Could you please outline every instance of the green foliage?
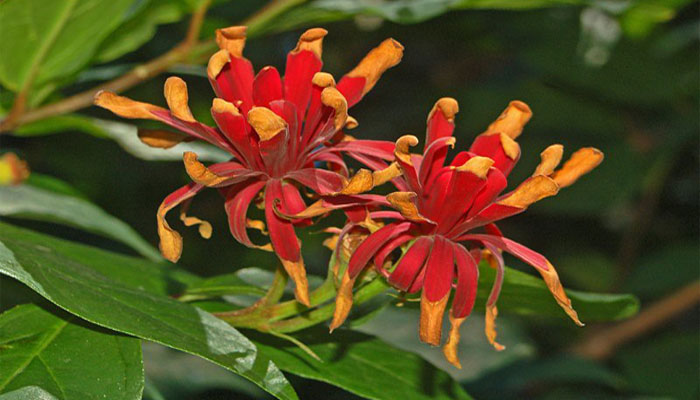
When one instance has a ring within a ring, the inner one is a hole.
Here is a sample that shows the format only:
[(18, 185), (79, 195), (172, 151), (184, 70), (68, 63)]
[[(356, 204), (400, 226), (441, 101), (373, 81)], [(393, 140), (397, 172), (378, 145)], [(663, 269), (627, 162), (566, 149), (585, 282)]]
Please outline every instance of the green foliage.
[(470, 399), (463, 389), (446, 374), (416, 355), (398, 349), (371, 336), (351, 331), (339, 330), (329, 335), (326, 329), (310, 329), (299, 334), (298, 338), (320, 357), (323, 362), (315, 360), (302, 350), (290, 343), (270, 337), (254, 336), (255, 343), (264, 351), (272, 356), (277, 364), (284, 370), (299, 376), (327, 382), (369, 399), (382, 400), (405, 399), (409, 400), (428, 399)]
[[(31, 304), (16, 307), (0, 315), (0, 392), (19, 391), (6, 394), (2, 399), (23, 398), (40, 398), (36, 391), (44, 390), (57, 398), (64, 400), (103, 399), (140, 399), (143, 390), (144, 380), (140, 340), (111, 332), (86, 323), (71, 315), (53, 313)], [(37, 386), (41, 388), (25, 388), (25, 386)]]
[[(164, 296), (180, 283), (165, 270), (143, 276), (140, 271), (157, 268), (153, 264), (56, 239), (0, 223), (0, 272), (17, 279), (62, 308), (86, 320), (101, 326), (149, 340), (208, 359), (249, 379), (280, 399), (296, 399), (295, 392), (275, 365), (238, 331), (207, 312)], [(129, 274), (125, 273), (129, 266), (137, 267)]]

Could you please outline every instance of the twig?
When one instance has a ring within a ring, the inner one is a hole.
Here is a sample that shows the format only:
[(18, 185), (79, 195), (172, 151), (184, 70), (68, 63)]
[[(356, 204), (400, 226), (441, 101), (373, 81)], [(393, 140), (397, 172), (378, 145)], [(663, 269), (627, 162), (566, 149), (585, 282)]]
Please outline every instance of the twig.
[[(126, 90), (165, 71), (173, 65), (188, 59), (191, 53), (199, 54), (212, 52), (216, 47), (213, 40), (198, 42), (197, 38), (199, 34), (203, 20), (211, 0), (204, 0), (191, 18), (185, 39), (174, 48), (162, 55), (144, 64), (138, 66), (127, 73), (115, 79), (59, 101), (24, 113), (24, 101), (19, 93), (15, 101), (16, 105), (8, 115), (0, 124), (0, 134), (11, 130), (25, 124), (53, 116), (72, 112), (92, 105), (95, 93), (101, 90), (106, 90), (118, 93)], [(256, 28), (293, 6), (306, 0), (277, 0), (272, 2), (242, 23)]]
[(635, 317), (608, 328), (603, 329), (590, 335), (571, 349), (573, 353), (589, 359), (604, 360), (612, 356), (619, 347), (651, 331), (676, 316), (700, 303), (700, 281), (695, 281), (645, 309)]

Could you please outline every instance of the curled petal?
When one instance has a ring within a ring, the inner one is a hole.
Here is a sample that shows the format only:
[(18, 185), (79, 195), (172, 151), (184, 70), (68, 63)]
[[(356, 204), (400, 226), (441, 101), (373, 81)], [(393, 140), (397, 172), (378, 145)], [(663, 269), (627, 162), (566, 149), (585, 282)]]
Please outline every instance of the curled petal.
[(596, 167), (603, 161), (604, 155), (600, 150), (593, 148), (582, 148), (575, 152), (560, 170), (554, 172), (551, 176), (558, 185), (563, 188), (572, 185), (578, 178), (594, 169)]
[(207, 75), (211, 80), (215, 80), (224, 68), (230, 61), (230, 53), (226, 50), (220, 50), (211, 56), (208, 62), (207, 69)]
[(328, 33), (325, 29), (321, 28), (312, 28), (303, 33), (299, 39), (296, 47), (292, 51), (292, 53), (297, 53), (303, 51), (309, 51), (313, 53), (319, 60), (322, 56), (322, 43), (323, 39)]
[(466, 317), (460, 318), (455, 318), (450, 312), (449, 318), (451, 326), (447, 342), (445, 344), (443, 347), (443, 354), (449, 363), (456, 367), (456, 368), (461, 369), (461, 364), (458, 357), (458, 346), (460, 339), (460, 334), (459, 330), (461, 325), (466, 319)]
[(356, 277), (365, 267), (381, 247), (389, 241), (407, 231), (411, 226), (411, 222), (401, 222), (386, 225), (370, 235), (360, 244), (350, 258), (348, 265), (348, 272), (351, 278)]
[[(403, 55), (403, 47), (400, 43), (393, 39), (387, 39), (378, 46), (369, 52), (353, 70), (346, 74), (338, 85), (340, 88), (350, 83), (352, 78), (360, 79), (364, 79), (361, 89), (358, 93), (352, 93), (352, 99), (349, 99), (349, 103), (354, 104), (368, 92), (371, 90), (385, 71), (399, 63)], [(345, 95), (346, 91), (341, 89)]]
[(186, 84), (180, 77), (171, 77), (166, 80), (164, 87), (164, 95), (173, 116), (181, 120), (188, 122), (196, 122), (192, 114), (188, 105), (188, 93)]
[(286, 272), (295, 283), (295, 297), (298, 302), (308, 307), (310, 306), (310, 303), (308, 291), (308, 281), (303, 260), (300, 256), (297, 261), (292, 261), (281, 258), (280, 259)]
[(563, 146), (559, 144), (553, 144), (540, 153), (541, 161), (532, 176), (543, 175), (547, 176), (551, 175), (554, 170), (560, 163), (563, 155)]
[(336, 83), (335, 80), (331, 74), (324, 72), (316, 72), (312, 78), (312, 84), (319, 87), (323, 88), (330, 87), (335, 87)]
[(266, 107), (253, 107), (248, 113), (248, 121), (255, 130), (262, 141), (266, 141), (270, 140), (287, 128), (287, 124), (285, 120)]
[(496, 341), (497, 334), (495, 321), (498, 314), (498, 310), (495, 304), (493, 305), (487, 305), (485, 309), (485, 334), (489, 342), (497, 351), (501, 351), (505, 349), (505, 347)]
[(518, 144), (508, 135), (504, 133), (502, 133), (499, 135), (502, 148), (505, 154), (512, 160), (518, 160), (520, 155), (520, 148)]
[(497, 204), (524, 209), (531, 204), (540, 200), (557, 194), (560, 186), (553, 180), (547, 176), (539, 175), (530, 178), (525, 181), (512, 192), (498, 202)]
[(226, 51), (230, 54), (235, 57), (241, 58), (245, 46), (247, 26), (233, 26), (216, 30), (216, 42), (219, 48)]
[(199, 184), (209, 187), (215, 186), (228, 180), (232, 177), (219, 175), (213, 172), (198, 160), (196, 154), (188, 151), (183, 154), (183, 159), (186, 170), (191, 179)]
[(172, 262), (177, 262), (181, 256), (183, 245), (182, 238), (179, 233), (172, 229), (165, 218), (166, 213), (176, 206), (196, 195), (204, 186), (192, 183), (177, 190), (166, 197), (159, 207), (157, 213), (157, 226), (160, 239), (159, 247), (162, 254), (166, 259)]
[(426, 297), (425, 290), (423, 292), (420, 303), (420, 313), (419, 332), (420, 340), (434, 346), (439, 346), (441, 340), (442, 324), (444, 313), (449, 297), (449, 293), (442, 298), (436, 301), (429, 301)]
[(481, 179), (486, 179), (488, 172), (490, 168), (494, 163), (494, 161), (488, 157), (474, 156), (468, 160), (460, 166), (456, 167), (456, 170), (462, 172), (469, 172)]
[(180, 218), (184, 225), (190, 227), (188, 226), (199, 225), (198, 231), (201, 237), (205, 239), (211, 238), (212, 233), (213, 229), (210, 223), (193, 216), (188, 216), (185, 209), (183, 209), (180, 214)]
[(171, 148), (180, 143), (193, 140), (193, 138), (180, 133), (157, 129), (138, 129), (138, 138), (145, 144), (151, 147), (166, 149)]
[(321, 92), (321, 101), (324, 106), (331, 107), (335, 111), (334, 120), (334, 126), (336, 130), (342, 129), (346, 122), (348, 117), (347, 111), (348, 109), (348, 105), (344, 96), (336, 88), (328, 86)]
[(433, 244), (433, 240), (425, 236), (417, 239), (409, 248), (387, 280), (397, 288), (403, 291), (407, 291), (416, 280), (419, 274), (423, 272), (426, 260), (429, 254)]
[(161, 120), (157, 116), (152, 113), (155, 111), (163, 111), (167, 112), (165, 109), (151, 104), (135, 101), (108, 91), (100, 91), (95, 95), (94, 104), (100, 107), (107, 109), (120, 116), (125, 118), (136, 119), (142, 119)]
[(532, 112), (527, 104), (518, 100), (514, 101), (511, 101), (507, 107), (495, 121), (489, 125), (487, 129), (483, 134), (489, 135), (497, 133), (503, 133), (513, 139), (517, 138), (521, 133), (524, 126), (525, 126), (532, 116)]
[(347, 271), (343, 276), (341, 283), (337, 291), (334, 314), (330, 326), (330, 331), (331, 333), (337, 328), (343, 324), (347, 317), (351, 309), (353, 302), (353, 294), (352, 292), (356, 277), (352, 279)]
[(391, 206), (401, 213), (406, 219), (417, 222), (432, 222), (420, 214), (416, 205), (415, 200), (417, 196), (415, 192), (395, 192), (386, 196), (387, 201), (391, 204)]
[(357, 128), (359, 125), (358, 121), (353, 117), (348, 115), (344, 126), (343, 128), (349, 130), (351, 130)]
[(343, 188), (341, 191), (337, 192), (337, 194), (347, 195), (358, 194), (371, 190), (374, 186), (373, 181), (373, 176), (372, 172), (366, 169), (360, 169), (350, 180)]
[(459, 109), (458, 103), (454, 98), (444, 97), (437, 101), (430, 112), (427, 119), (426, 142), (425, 144), (426, 148), (435, 140), (442, 137), (451, 136), (454, 130), (454, 118)]
[(572, 306), (571, 301), (566, 294), (555, 269), (548, 261), (547, 269), (540, 268), (536, 268), (542, 277), (550, 291), (559, 305), (574, 322), (579, 326), (585, 326), (580, 320), (577, 313)]
[(395, 156), (400, 159), (407, 163), (411, 163), (410, 154), (410, 147), (416, 146), (419, 142), (418, 138), (412, 135), (404, 135), (397, 140), (395, 146)]

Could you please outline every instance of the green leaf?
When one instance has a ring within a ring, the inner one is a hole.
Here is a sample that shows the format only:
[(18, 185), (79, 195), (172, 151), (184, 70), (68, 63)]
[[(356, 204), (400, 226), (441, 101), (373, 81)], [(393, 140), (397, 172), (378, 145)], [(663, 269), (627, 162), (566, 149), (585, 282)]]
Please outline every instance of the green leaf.
[(60, 400), (48, 392), (37, 386), (25, 386), (25, 387), (0, 395), (0, 400), (24, 400), (28, 399), (37, 400)]
[(36, 87), (57, 79), (64, 78), (77, 72), (90, 61), (103, 39), (117, 27), (133, 0), (54, 0), (50, 1), (38, 0), (6, 0), (0, 4), (0, 51), (0, 82), (10, 90), (17, 91), (32, 84)]
[(127, 224), (110, 215), (100, 208), (84, 199), (24, 184), (16, 186), (0, 186), (0, 215), (59, 223), (86, 230), (124, 243), (151, 260), (158, 261), (162, 260), (161, 254)]
[[(565, 313), (558, 305), (548, 290), (543, 280), (529, 274), (510, 268), (506, 268), (503, 286), (497, 303), (500, 314), (510, 312), (527, 315), (537, 315), (567, 318)], [(587, 322), (617, 320), (629, 317), (637, 313), (639, 306), (639, 302), (635, 296), (628, 294), (604, 294), (584, 292), (572, 290), (565, 290), (583, 323)], [(482, 310), (495, 276), (495, 270), (489, 267), (487, 263), (480, 263), (479, 283), (476, 304)]]
[[(64, 400), (103, 399), (140, 399), (143, 390), (144, 380), (140, 341), (134, 338), (123, 336), (85, 323), (74, 316), (63, 313), (56, 315), (33, 304), (25, 304), (14, 308), (0, 315), (0, 392), (7, 392), (27, 386), (37, 386), (56, 397)], [(38, 389), (24, 389), (26, 396)]]
[(251, 285), (239, 277), (237, 273), (230, 273), (209, 278), (188, 287), (184, 294), (178, 300), (185, 301), (197, 300), (226, 295), (242, 295), (240, 294), (262, 296), (266, 294), (265, 290), (259, 287)]
[(110, 35), (103, 43), (96, 57), (96, 61), (101, 62), (107, 62), (135, 50), (155, 36), (157, 25), (171, 23), (179, 21), (187, 12), (189, 7), (184, 2), (176, 0), (145, 0), (139, 2), (139, 8)]
[(460, 386), (446, 374), (418, 356), (398, 349), (372, 336), (348, 330), (337, 330), (331, 336), (325, 328), (304, 331), (295, 336), (321, 358), (322, 362), (315, 360), (300, 348), (286, 341), (268, 336), (256, 335), (254, 339), (258, 346), (273, 358), (283, 370), (300, 376), (329, 383), (366, 398), (378, 400), (459, 399), (468, 399), (472, 398)]
[(157, 282), (147, 279), (148, 275), (140, 271), (150, 268), (162, 277), (168, 273), (156, 264), (65, 241), (0, 223), (0, 272), (18, 280), (60, 307), (92, 323), (152, 341), (205, 358), (251, 380), (265, 390), (281, 399), (297, 399), (294, 390), (276, 365), (249, 340), (234, 328), (203, 310), (167, 297), (168, 281), (163, 279)]

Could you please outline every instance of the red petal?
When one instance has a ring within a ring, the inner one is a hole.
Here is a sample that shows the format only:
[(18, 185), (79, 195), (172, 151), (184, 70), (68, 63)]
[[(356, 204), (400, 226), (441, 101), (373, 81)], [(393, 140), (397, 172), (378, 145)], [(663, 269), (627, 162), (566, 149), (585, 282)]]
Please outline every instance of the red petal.
[(254, 104), (257, 106), (269, 107), (269, 103), (276, 100), (282, 99), (282, 81), (279, 73), (276, 68), (269, 66), (261, 70), (254, 79), (252, 96)]
[(401, 259), (393, 272), (388, 279), (391, 284), (404, 291), (408, 290), (411, 285), (422, 271), (427, 257), (433, 244), (433, 240), (428, 237), (419, 237), (416, 241), (407, 251), (405, 255)]
[(337, 89), (341, 92), (346, 99), (349, 107), (351, 107), (359, 102), (359, 101), (363, 96), (363, 91), (365, 86), (366, 80), (364, 77), (350, 77), (344, 76), (337, 85)]
[(170, 112), (165, 110), (151, 111), (160, 121), (170, 126), (199, 139), (204, 140), (216, 146), (228, 151), (232, 151), (234, 146), (227, 140), (223, 134), (216, 129), (200, 123), (198, 122), (188, 122), (180, 120), (172, 116)]
[(274, 250), (280, 258), (291, 261), (297, 261), (301, 258), (299, 241), (296, 236), (292, 223), (279, 217), (274, 211), (276, 200), (281, 202), (284, 197), (281, 180), (276, 179), (268, 180), (265, 190), (265, 213), (270, 237)]
[(437, 139), (445, 137), (452, 136), (455, 127), (454, 120), (454, 116), (458, 108), (457, 103), (454, 99), (444, 98), (438, 101), (430, 112), (427, 123), (426, 136), (426, 140), (425, 145), (426, 149)]
[(494, 167), (500, 170), (507, 177), (518, 160), (519, 156), (515, 159), (511, 159), (506, 153), (503, 148), (500, 135), (498, 134), (493, 134), (491, 135), (481, 135), (476, 138), (471, 147), (470, 151), (477, 155), (491, 158), (494, 162)]
[(226, 64), (214, 80), (210, 80), (217, 96), (239, 107), (245, 116), (253, 105), (253, 98), (252, 94), (254, 77), (254, 71), (252, 65), (249, 60), (231, 55), (230, 62)]
[(425, 151), (423, 159), (420, 166), (419, 175), (420, 181), (423, 187), (427, 189), (427, 183), (433, 179), (443, 166), (445, 158), (447, 154), (448, 146), (452, 146), (455, 140), (452, 136), (435, 139)]
[(474, 306), (477, 292), (478, 276), (478, 267), (476, 262), (468, 251), (461, 245), (453, 243), (453, 246), (457, 268), (457, 283), (452, 306), (452, 317), (462, 318), (468, 316), (471, 312)]
[(350, 141), (344, 141), (336, 144), (331, 148), (335, 151), (343, 151), (367, 155), (389, 161), (394, 161), (394, 150), (395, 146), (394, 142), (373, 140), (352, 140)]
[(292, 52), (288, 53), (284, 81), (284, 98), (295, 105), (298, 113), (299, 120), (303, 119), (307, 109), (311, 97), (312, 87), (312, 79), (315, 73), (320, 72), (322, 65), (322, 61), (311, 51), (307, 50), (303, 50), (296, 53)]
[(547, 259), (542, 255), (522, 245), (507, 238), (493, 235), (473, 234), (464, 236), (468, 239), (463, 240), (475, 240), (480, 241), (488, 245), (491, 245), (508, 252), (534, 267), (547, 271), (549, 263)]
[[(258, 169), (262, 167), (261, 161), (257, 155), (257, 142), (251, 141), (250, 134), (250, 127), (247, 123), (244, 116), (239, 113), (238, 114), (228, 111), (223, 108), (212, 107), (211, 113), (216, 123), (220, 128), (232, 144), (241, 158), (249, 167)], [(222, 105), (215, 101), (215, 104)]]
[(252, 243), (247, 234), (246, 227), (246, 216), (249, 205), (266, 183), (265, 181), (255, 181), (251, 183), (248, 182), (233, 186), (228, 189), (226, 196), (225, 208), (228, 218), (230, 230), (235, 239), (241, 243), (249, 247), (257, 247)]
[(386, 244), (375, 254), (374, 259), (374, 264), (377, 269), (386, 277), (388, 276), (388, 272), (383, 268), (386, 258), (390, 254), (399, 247), (404, 244), (408, 241), (414, 238), (413, 234), (405, 233), (398, 236), (390, 241)]
[(340, 175), (334, 172), (315, 168), (306, 168), (299, 170), (293, 171), (287, 174), (286, 178), (292, 179), (322, 195), (337, 192), (343, 188), (344, 182), (344, 178)]
[(451, 288), (454, 275), (454, 258), (452, 246), (442, 236), (435, 236), (434, 244), (429, 257), (426, 262), (426, 271), (425, 280), (423, 286), (423, 294), (428, 301), (435, 302), (441, 300), (448, 294)]
[(358, 247), (349, 260), (348, 270), (351, 278), (356, 277), (373, 257), (383, 244), (406, 231), (411, 227), (411, 222), (402, 222), (400, 223), (393, 223), (385, 226), (368, 236)]
[(467, 218), (470, 218), (478, 213), (493, 202), (500, 193), (504, 190), (507, 185), (506, 177), (497, 169), (491, 168), (487, 175), (486, 183), (482, 190), (477, 194), (471, 207), (469, 210)]

